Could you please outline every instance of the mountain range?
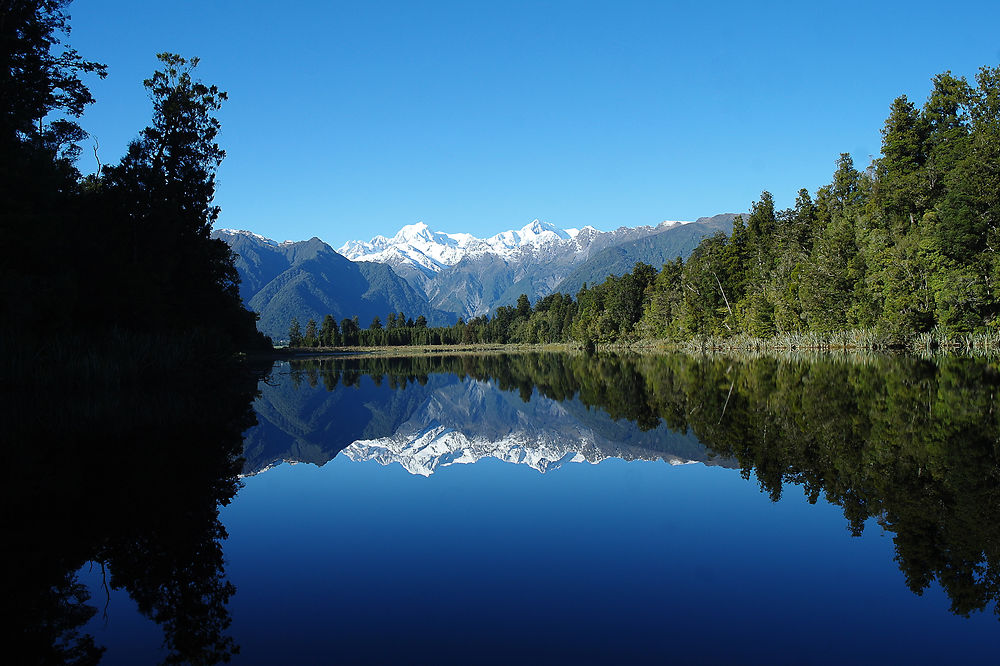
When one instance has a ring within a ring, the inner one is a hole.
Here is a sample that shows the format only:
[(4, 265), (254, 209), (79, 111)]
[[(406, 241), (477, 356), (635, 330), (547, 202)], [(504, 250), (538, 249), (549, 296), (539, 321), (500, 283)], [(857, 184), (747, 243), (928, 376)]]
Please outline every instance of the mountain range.
[(703, 238), (718, 232), (730, 233), (735, 214), (723, 214), (687, 222), (664, 222), (656, 226), (622, 227), (605, 233), (592, 227), (561, 229), (540, 220), (482, 239), (466, 233), (440, 233), (421, 223), (404, 226), (394, 237), (376, 236), (368, 241), (349, 241), (336, 251), (318, 238), (297, 242), (278, 242), (247, 231), (220, 229), (212, 234), (228, 243), (237, 256), (236, 264), (241, 280), (241, 295), (249, 308), (260, 314), (260, 330), (278, 340), (285, 339), (293, 315), (303, 324), (311, 318), (319, 322), (328, 313), (338, 320), (355, 315), (365, 328), (376, 315), (384, 319), (389, 312), (403, 312), (409, 317), (425, 316), (433, 326), (490, 313), (498, 306), (514, 304), (523, 292), (533, 301), (556, 291), (575, 295), (584, 282), (593, 283), (630, 271), (638, 260), (657, 267), (679, 256), (685, 259)]
[[(612, 274), (619, 275), (632, 269), (636, 261), (645, 261), (657, 267), (677, 256), (686, 257), (704, 237), (720, 231), (729, 233), (735, 214), (724, 214), (689, 222), (664, 222), (656, 226), (622, 227), (605, 233), (592, 227), (561, 229), (537, 219), (518, 230), (506, 231), (486, 239), (480, 239), (470, 235), (435, 232), (422, 223), (403, 227), (393, 238), (377, 236), (367, 242), (350, 241), (338, 249), (342, 255), (356, 261), (373, 261), (386, 264), (424, 295), (433, 308), (468, 318), (488, 313), (500, 305), (512, 305), (523, 292), (533, 301), (558, 290), (575, 295), (583, 281), (576, 276), (588, 276), (591, 282), (600, 281)], [(620, 247), (624, 250), (614, 254), (601, 254)]]

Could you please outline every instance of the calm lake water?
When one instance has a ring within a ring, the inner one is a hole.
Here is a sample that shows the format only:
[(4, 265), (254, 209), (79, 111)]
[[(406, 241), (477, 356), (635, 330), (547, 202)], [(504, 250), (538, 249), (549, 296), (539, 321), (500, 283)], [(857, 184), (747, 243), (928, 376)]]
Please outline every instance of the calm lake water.
[[(77, 570), (96, 613), (78, 629), (106, 649), (102, 663), (150, 663), (175, 655), (223, 658), (238, 645), (234, 663), (546, 663), (550, 662), (931, 663), (993, 662), (1000, 640), (996, 607), (1000, 584), (1000, 420), (997, 411), (997, 363), (954, 358), (932, 361), (902, 358), (779, 360), (698, 359), (685, 356), (598, 357), (549, 355), (303, 361), (275, 364), (254, 404), (258, 423), (245, 432), (240, 487), (231, 499), (223, 490), (193, 552), (213, 563), (202, 573), (185, 564), (140, 564), (138, 573), (115, 581), (116, 570), (129, 570), (131, 543)], [(139, 592), (148, 573), (163, 588), (196, 589), (195, 601)], [(201, 462), (196, 453), (185, 463), (195, 469)]]

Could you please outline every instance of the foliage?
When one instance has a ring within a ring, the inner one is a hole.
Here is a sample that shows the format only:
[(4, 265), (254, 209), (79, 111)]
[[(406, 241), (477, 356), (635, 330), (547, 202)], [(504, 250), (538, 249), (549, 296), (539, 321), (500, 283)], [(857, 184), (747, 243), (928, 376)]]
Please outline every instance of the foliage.
[[(0, 99), (0, 153), (5, 158), (12, 157), (25, 147), (59, 156), (66, 166), (80, 152), (76, 142), (87, 136), (78, 125), (66, 117), (78, 118), (94, 99), (80, 75), (92, 73), (102, 77), (106, 76), (106, 66), (85, 60), (72, 48), (55, 49), (61, 42), (60, 36), (70, 34), (69, 18), (64, 10), (71, 0), (20, 0), (4, 2), (0, 7)], [(53, 119), (48, 118), (53, 112), (59, 115)]]
[(204, 330), (203, 339), (235, 351), (270, 346), (256, 331), (255, 316), (241, 305), (232, 254), (223, 242), (210, 239), (209, 231), (219, 212), (214, 203), (215, 171), (225, 154), (215, 141), (220, 125), (214, 115), (227, 95), (216, 87), (199, 82), (192, 76), (198, 60), (160, 53), (161, 69), (144, 82), (153, 105), (152, 122), (131, 145), (119, 164), (102, 168), (84, 179), (73, 164), (85, 132), (73, 121), (94, 98), (81, 77), (89, 73), (104, 76), (105, 66), (85, 60), (71, 49), (55, 50), (69, 29), (64, 0), (30, 0), (0, 4), (0, 54), (5, 62), (0, 75), (0, 231), (9, 241), (8, 260), (0, 268), (0, 316), (5, 334), (31, 345), (44, 345), (48, 338), (68, 333), (98, 339), (119, 328), (150, 334)]

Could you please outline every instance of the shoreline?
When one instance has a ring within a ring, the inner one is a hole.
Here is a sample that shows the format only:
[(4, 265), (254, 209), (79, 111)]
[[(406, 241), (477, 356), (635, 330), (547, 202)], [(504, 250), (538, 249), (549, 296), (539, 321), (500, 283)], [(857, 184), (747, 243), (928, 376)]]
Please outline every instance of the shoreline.
[[(733, 339), (727, 344), (724, 339), (694, 340), (680, 342), (653, 339), (628, 342), (598, 343), (594, 345), (593, 353), (664, 354), (680, 353), (697, 356), (755, 356), (765, 357), (806, 356), (810, 357), (825, 356), (847, 357), (856, 356), (911, 356), (918, 358), (949, 356), (999, 356), (1000, 349), (993, 344), (985, 345), (951, 343), (929, 346), (915, 344), (903, 345), (876, 345), (852, 344), (844, 342), (820, 344), (791, 344), (785, 339)], [(442, 345), (410, 345), (375, 347), (280, 347), (269, 353), (248, 355), (249, 360), (288, 360), (323, 357), (349, 358), (356, 357), (393, 357), (453, 355), (514, 354), (547, 352), (556, 353), (587, 353), (584, 345), (576, 341), (560, 343), (485, 343)]]
[(299, 347), (295, 348), (285, 347), (275, 348), (273, 352), (253, 356), (254, 359), (272, 358), (278, 360), (330, 357), (342, 358), (388, 356), (392, 357), (411, 356), (457, 355), (504, 354), (546, 352), (566, 352), (579, 351), (579, 348), (569, 343), (526, 344), (522, 343), (501, 344), (497, 343), (479, 343), (474, 344), (440, 345), (410, 345), (375, 347)]

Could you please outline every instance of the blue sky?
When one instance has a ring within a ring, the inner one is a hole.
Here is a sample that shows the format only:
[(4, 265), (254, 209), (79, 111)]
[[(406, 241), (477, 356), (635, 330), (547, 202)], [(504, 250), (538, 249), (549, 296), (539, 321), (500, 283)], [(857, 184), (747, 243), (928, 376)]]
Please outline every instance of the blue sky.
[[(200, 77), (229, 91), (220, 141), (229, 154), (219, 173), (220, 226), (251, 230), (279, 240), (319, 237), (337, 246), (347, 240), (393, 234), (400, 226), (422, 220), (436, 230), (490, 235), (540, 218), (561, 227), (593, 226), (606, 229), (745, 210), (767, 188), (781, 207), (791, 205), (800, 186), (814, 190), (830, 180), (838, 153), (851, 152), (862, 167), (879, 151), (881, 126), (893, 97), (903, 94), (922, 104), (934, 74), (947, 70), (971, 78), (980, 66), (1000, 63), (1000, 2), (774, 2), (303, 2), (78, 0), (69, 6), (73, 31), (68, 41), (86, 57), (109, 64), (109, 78), (91, 84), (98, 101), (83, 118), (84, 127), (98, 138), (103, 162), (118, 160), (130, 139), (149, 122), (150, 105), (140, 82), (156, 68), (155, 52), (168, 51), (201, 58)], [(89, 148), (79, 162), (85, 173), (96, 168)]]

